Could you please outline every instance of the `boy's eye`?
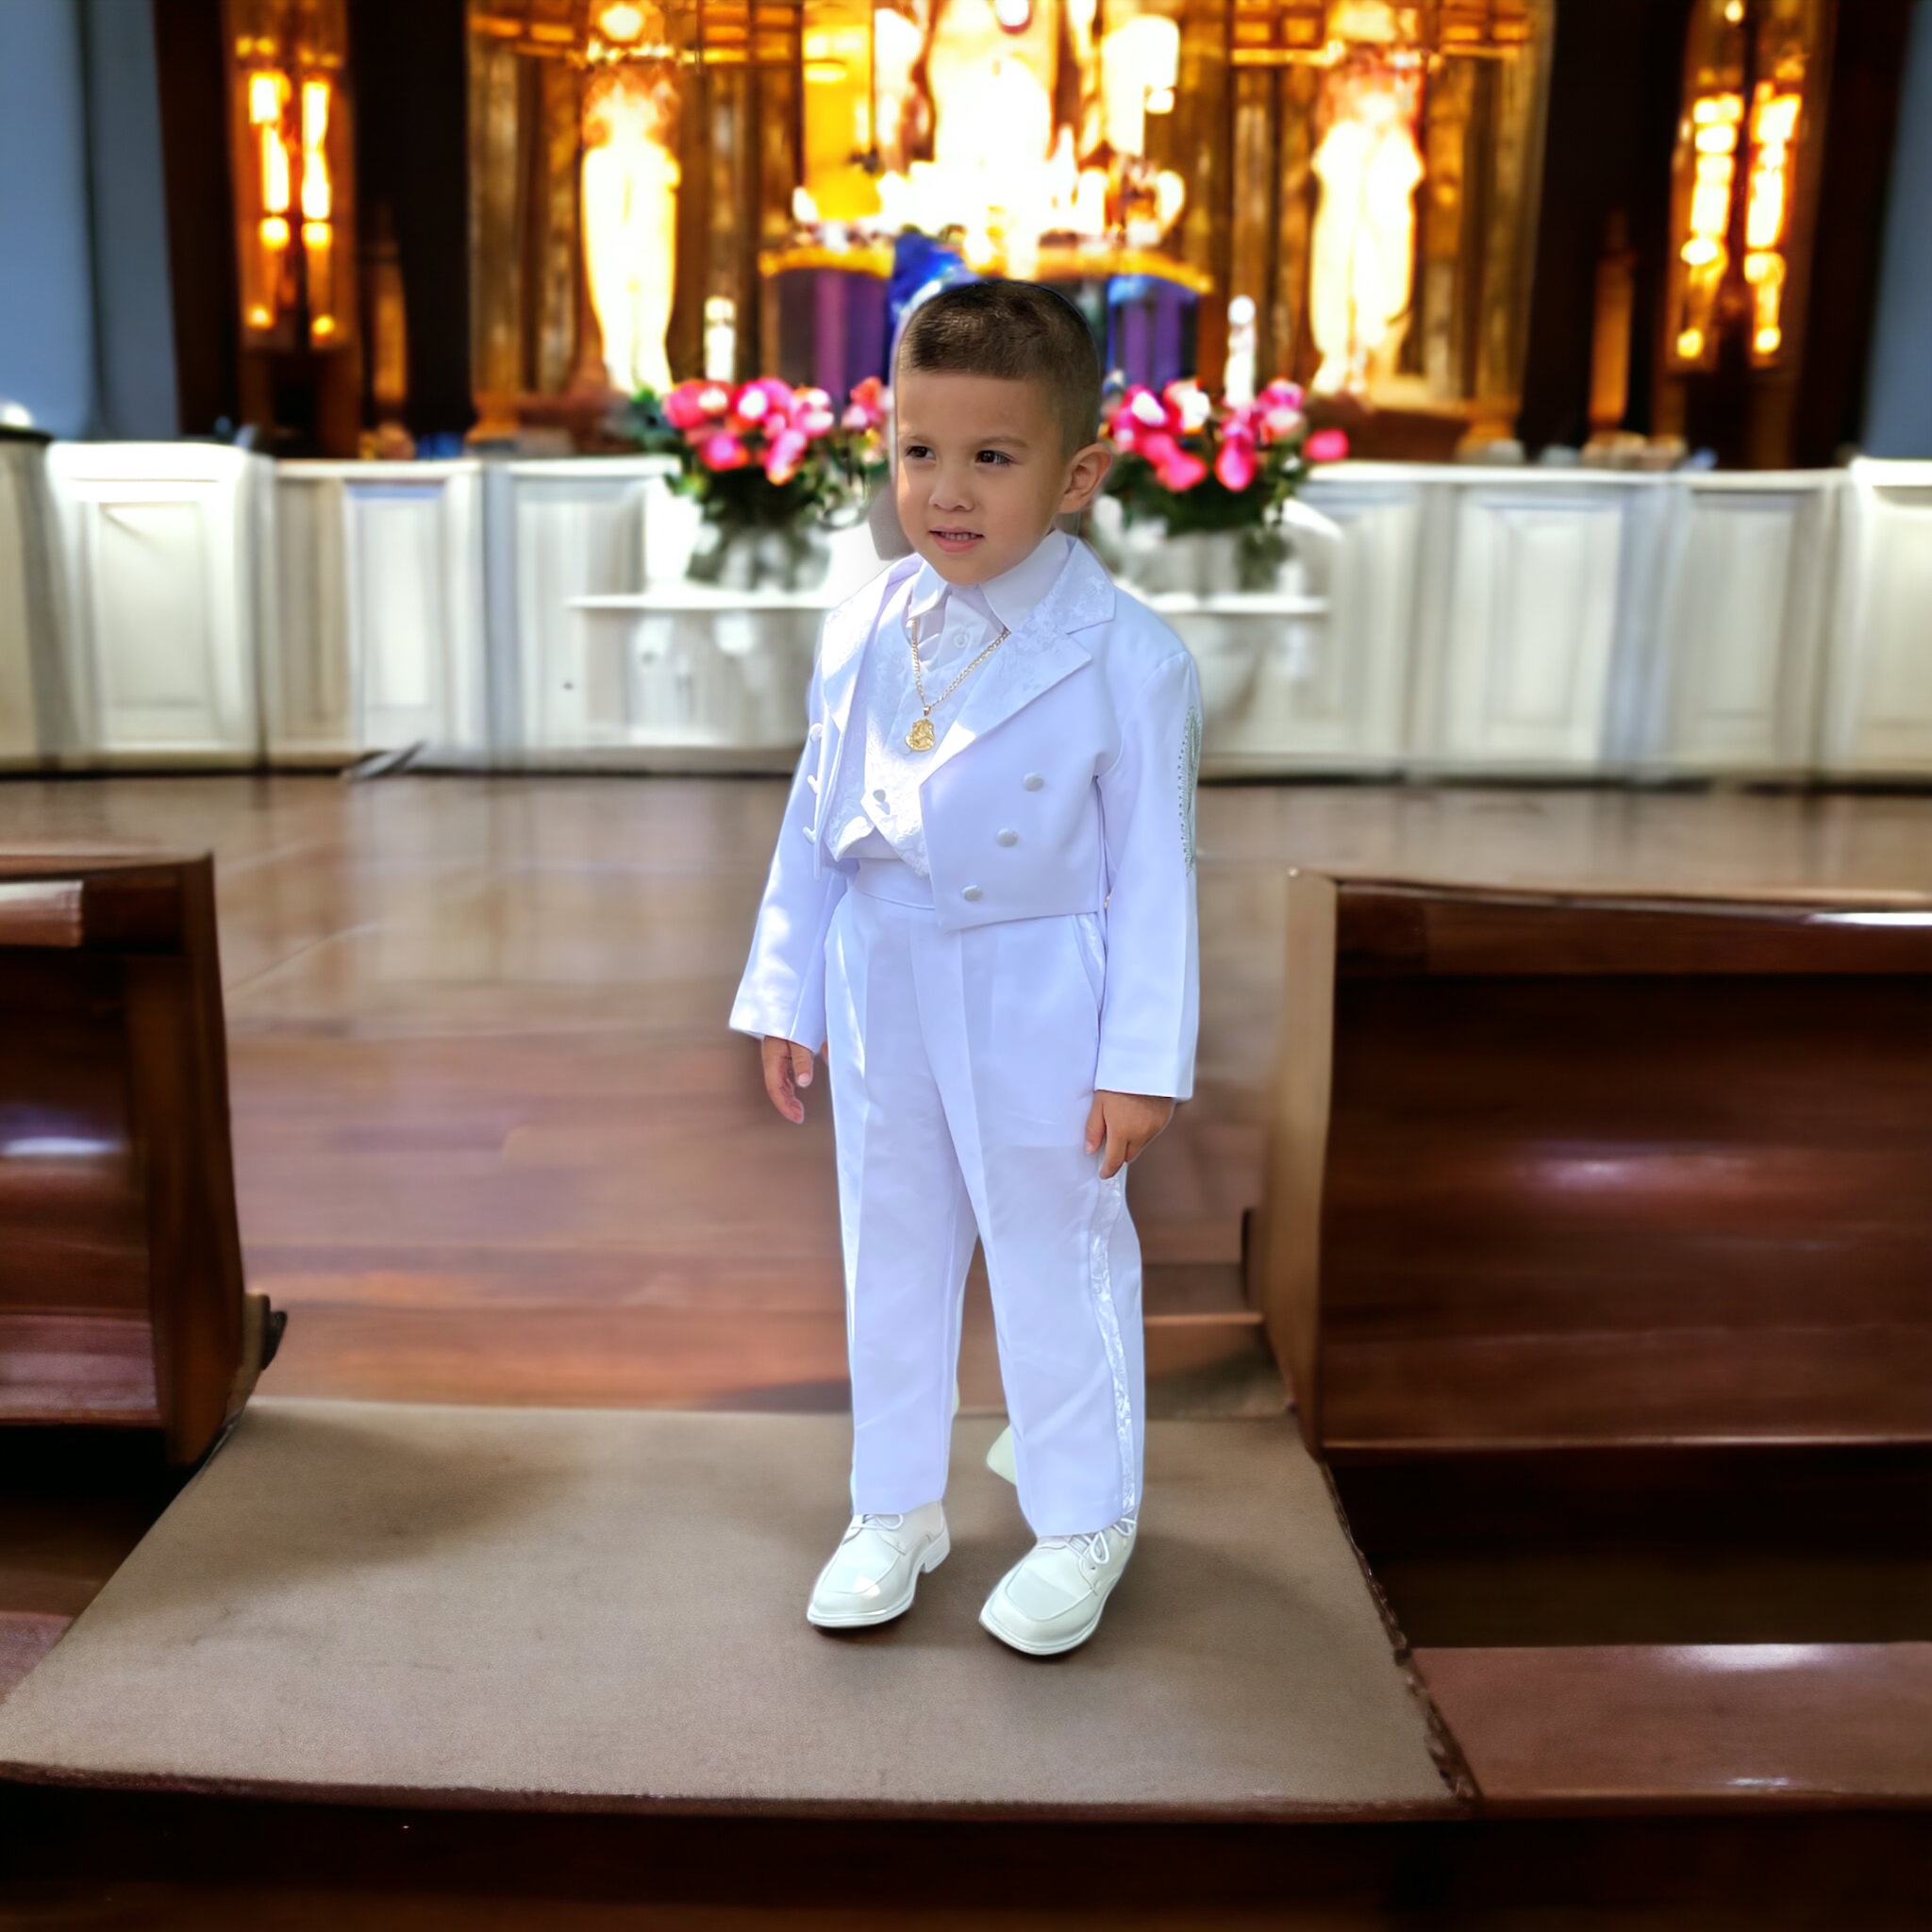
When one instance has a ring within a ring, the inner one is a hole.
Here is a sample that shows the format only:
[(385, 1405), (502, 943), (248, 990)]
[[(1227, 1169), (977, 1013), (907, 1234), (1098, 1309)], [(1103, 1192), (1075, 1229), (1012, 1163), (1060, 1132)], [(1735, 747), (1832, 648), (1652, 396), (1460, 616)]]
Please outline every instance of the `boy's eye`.
[(991, 449), (984, 449), (978, 452), (975, 459), (979, 462), (999, 465), (1005, 465), (1010, 462), (1010, 457), (1004, 452)]
[(902, 460), (922, 460), (930, 457), (931, 452), (928, 446), (917, 443), (908, 443), (902, 451)]

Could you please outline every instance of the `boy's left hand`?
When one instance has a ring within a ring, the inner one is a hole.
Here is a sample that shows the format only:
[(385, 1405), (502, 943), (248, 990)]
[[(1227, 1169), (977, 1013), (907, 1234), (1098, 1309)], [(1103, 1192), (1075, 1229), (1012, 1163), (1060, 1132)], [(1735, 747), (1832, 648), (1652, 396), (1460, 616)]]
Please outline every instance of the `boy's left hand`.
[(1174, 1113), (1174, 1102), (1166, 1096), (1132, 1094), (1102, 1090), (1096, 1091), (1087, 1123), (1086, 1146), (1090, 1155), (1105, 1148), (1099, 1177), (1109, 1180), (1124, 1165), (1133, 1160), (1166, 1127)]

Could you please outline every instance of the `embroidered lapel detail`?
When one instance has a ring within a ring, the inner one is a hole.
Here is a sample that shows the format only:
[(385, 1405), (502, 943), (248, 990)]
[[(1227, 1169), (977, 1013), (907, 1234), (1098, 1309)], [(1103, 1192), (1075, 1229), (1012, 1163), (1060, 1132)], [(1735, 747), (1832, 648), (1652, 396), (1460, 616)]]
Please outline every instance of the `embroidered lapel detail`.
[(890, 564), (878, 579), (833, 609), (826, 618), (820, 646), (820, 680), (824, 708), (829, 730), (844, 736), (860, 664), (884, 609), (901, 584), (916, 573), (920, 560), (916, 554)]
[(975, 676), (935, 751), (927, 775), (1091, 659), (1091, 654), (1072, 633), (1103, 623), (1112, 615), (1116, 593), (1109, 578), (1084, 543), (1075, 542), (1056, 583), (1039, 606)]

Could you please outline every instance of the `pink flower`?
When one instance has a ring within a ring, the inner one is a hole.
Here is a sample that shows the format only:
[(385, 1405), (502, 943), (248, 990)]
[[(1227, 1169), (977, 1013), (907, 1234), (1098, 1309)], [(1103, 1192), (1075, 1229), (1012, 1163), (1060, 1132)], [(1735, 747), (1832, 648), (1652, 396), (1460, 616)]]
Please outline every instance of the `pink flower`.
[(1271, 406), (1263, 411), (1260, 421), (1270, 440), (1279, 440), (1292, 436), (1304, 426), (1305, 420), (1299, 409), (1285, 406)]
[(714, 472), (732, 470), (745, 466), (750, 460), (749, 454), (739, 438), (728, 430), (720, 430), (704, 437), (696, 445), (699, 458), (706, 468)]
[(854, 402), (848, 406), (840, 420), (841, 425), (847, 430), (860, 431), (870, 428), (873, 425), (864, 407)]
[(1208, 475), (1208, 466), (1202, 459), (1189, 452), (1176, 448), (1173, 457), (1166, 462), (1158, 466), (1157, 474), (1162, 486), (1172, 491), (1178, 493), (1191, 489)]
[(808, 447), (808, 437), (802, 430), (787, 426), (772, 440), (766, 454), (764, 467), (768, 480), (774, 485), (784, 485), (796, 475), (800, 460)]
[(1316, 431), (1308, 437), (1304, 446), (1304, 454), (1310, 462), (1325, 462), (1338, 461), (1347, 458), (1349, 451), (1349, 441), (1346, 433), (1337, 428), (1326, 428)]
[(1238, 493), (1248, 489), (1255, 477), (1257, 468), (1253, 441), (1245, 434), (1224, 433), (1214, 465), (1214, 475), (1225, 489)]
[(1177, 427), (1182, 434), (1195, 433), (1206, 425), (1212, 409), (1210, 399), (1195, 381), (1191, 379), (1170, 383), (1162, 391), (1161, 400), (1166, 407), (1170, 426)]
[[(887, 410), (887, 398), (884, 385), (880, 378), (873, 376), (864, 379), (852, 390), (844, 420), (847, 427), (872, 427), (883, 423)], [(855, 411), (860, 420), (854, 421)]]
[(827, 405), (824, 406), (806, 406), (794, 419), (796, 426), (808, 438), (816, 439), (827, 434), (838, 425), (838, 418)]
[(697, 382), (684, 382), (676, 385), (664, 395), (662, 406), (666, 420), (675, 427), (682, 431), (692, 430), (703, 422), (707, 413), (700, 399), (704, 385)]
[(1154, 429), (1138, 435), (1133, 445), (1135, 450), (1158, 471), (1178, 459), (1184, 453), (1175, 438), (1163, 429)]
[(1137, 385), (1126, 390), (1123, 401), (1122, 411), (1135, 423), (1149, 428), (1178, 427), (1178, 423), (1171, 421), (1169, 409), (1155, 393), (1144, 386)]
[(730, 393), (722, 384), (708, 383), (701, 386), (691, 385), (697, 389), (696, 402), (701, 415), (713, 418), (724, 415), (730, 407)]
[(746, 422), (758, 425), (769, 434), (779, 425), (790, 421), (798, 406), (798, 399), (789, 385), (774, 377), (761, 377), (741, 386), (732, 400), (733, 412)]

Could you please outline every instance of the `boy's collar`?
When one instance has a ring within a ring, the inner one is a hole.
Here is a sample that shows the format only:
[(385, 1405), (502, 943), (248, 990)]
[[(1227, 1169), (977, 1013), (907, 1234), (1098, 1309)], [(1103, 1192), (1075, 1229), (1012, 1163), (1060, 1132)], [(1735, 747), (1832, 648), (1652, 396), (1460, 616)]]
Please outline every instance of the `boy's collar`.
[(910, 588), (907, 612), (915, 619), (930, 613), (956, 589), (978, 592), (967, 601), (983, 605), (998, 625), (1016, 632), (1053, 591), (1064, 569), (1073, 541), (1058, 529), (1049, 530), (1033, 551), (1013, 567), (978, 586), (952, 586), (924, 559)]
[[(1090, 658), (1087, 651), (1074, 642), (1072, 633), (1107, 622), (1114, 613), (1117, 592), (1106, 571), (1083, 541), (1069, 541), (1065, 560), (1046, 594), (1016, 631), (1029, 647), (1017, 654), (1001, 652), (1000, 659), (1021, 655), (1035, 659), (1023, 675), (1001, 669), (979, 710), (1008, 712)], [(859, 662), (892, 601), (903, 587), (915, 580), (923, 560), (914, 556), (895, 560), (872, 586), (831, 612), (821, 643), (821, 676), (825, 713), (843, 739)], [(948, 757), (960, 741), (956, 732), (940, 750)]]

